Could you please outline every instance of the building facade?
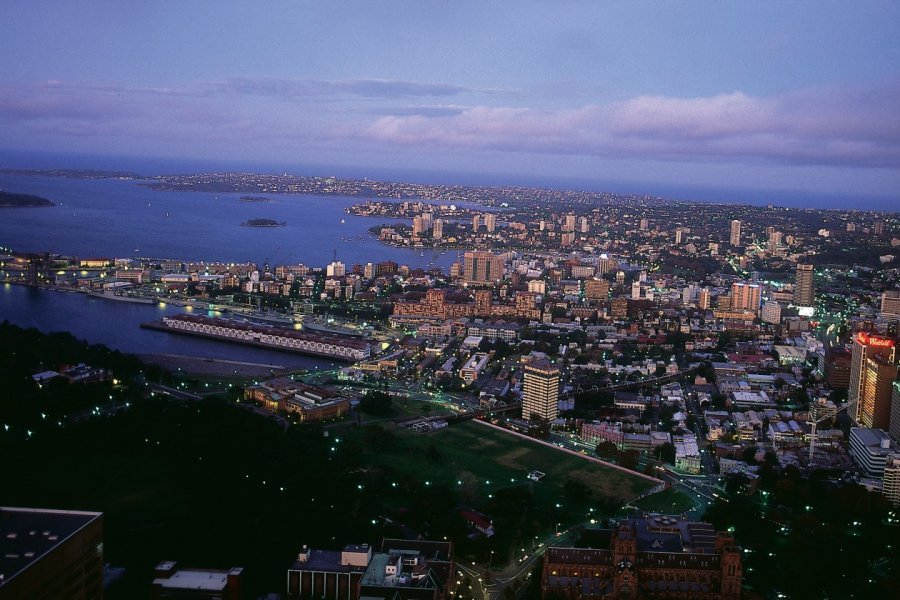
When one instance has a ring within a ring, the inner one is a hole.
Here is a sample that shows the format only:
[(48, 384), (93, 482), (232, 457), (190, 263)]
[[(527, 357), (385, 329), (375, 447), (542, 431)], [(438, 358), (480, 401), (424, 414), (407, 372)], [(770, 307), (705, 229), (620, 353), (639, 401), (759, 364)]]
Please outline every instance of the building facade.
[(815, 296), (813, 281), (813, 276), (814, 270), (812, 264), (798, 264), (796, 268), (793, 297), (793, 301), (796, 306), (809, 307), (814, 306)]
[(536, 415), (545, 421), (554, 421), (558, 415), (559, 387), (559, 379), (560, 373), (558, 368), (547, 360), (540, 359), (532, 362), (525, 366), (523, 385), (522, 418), (527, 420)]
[(104, 564), (103, 513), (25, 508), (0, 507), (0, 599), (39, 598), (47, 600), (103, 600)]
[(864, 427), (888, 428), (890, 419), (891, 385), (896, 378), (897, 373), (895, 343), (892, 339), (864, 332), (858, 332), (853, 340), (848, 398), (850, 405), (848, 411), (854, 422)]
[(550, 547), (545, 554), (541, 580), (542, 597), (570, 600), (611, 600), (643, 598), (709, 600), (738, 600), (741, 596), (742, 570), (741, 552), (730, 536), (715, 531), (712, 525), (668, 516), (652, 516), (623, 520), (612, 530), (597, 531), (590, 548)]

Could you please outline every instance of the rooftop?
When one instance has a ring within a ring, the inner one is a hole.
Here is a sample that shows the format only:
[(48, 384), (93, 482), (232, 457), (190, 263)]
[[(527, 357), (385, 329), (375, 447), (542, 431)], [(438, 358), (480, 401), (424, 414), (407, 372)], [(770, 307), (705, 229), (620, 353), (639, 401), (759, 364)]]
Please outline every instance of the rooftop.
[(93, 521), (102, 518), (102, 513), (96, 512), (72, 511), (26, 508), (0, 507), (0, 586), (26, 569), (46, 554)]

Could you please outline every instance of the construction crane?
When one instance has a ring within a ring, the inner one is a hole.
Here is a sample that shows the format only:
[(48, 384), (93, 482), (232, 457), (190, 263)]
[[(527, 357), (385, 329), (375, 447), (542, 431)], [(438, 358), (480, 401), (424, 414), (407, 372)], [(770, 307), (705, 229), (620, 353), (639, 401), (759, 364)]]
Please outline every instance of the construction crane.
[(833, 414), (830, 413), (816, 419), (812, 419), (812, 410), (809, 411), (809, 418), (806, 423), (806, 424), (811, 426), (809, 455), (809, 465), (812, 466), (815, 447), (817, 439), (817, 428), (818, 424), (829, 419), (836, 419), (839, 413), (846, 410), (850, 407), (850, 403), (848, 402), (837, 408)]

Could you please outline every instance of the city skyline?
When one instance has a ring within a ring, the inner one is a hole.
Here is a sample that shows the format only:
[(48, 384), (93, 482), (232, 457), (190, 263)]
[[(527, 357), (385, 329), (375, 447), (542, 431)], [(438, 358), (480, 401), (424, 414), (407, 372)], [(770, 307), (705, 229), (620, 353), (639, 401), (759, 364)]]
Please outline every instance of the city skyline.
[(834, 3), (793, 3), (789, 6), (720, 6), (711, 4), (600, 6), (579, 3), (550, 7), (530, 3), (518, 8), (397, 3), (377, 12), (355, 2), (326, 6), (275, 4), (266, 12), (247, 6), (142, 7), (137, 13), (114, 5), (54, 9), (17, 3), (2, 29), (5, 47), (0, 84), (0, 119), (6, 132), (3, 152), (47, 150), (79, 153), (369, 168), (505, 174), (510, 178), (537, 176), (630, 182), (636, 186), (689, 185), (891, 196), (898, 184), (898, 95), (900, 55), (893, 41), (900, 15), (890, 2), (867, 2), (850, 8)]

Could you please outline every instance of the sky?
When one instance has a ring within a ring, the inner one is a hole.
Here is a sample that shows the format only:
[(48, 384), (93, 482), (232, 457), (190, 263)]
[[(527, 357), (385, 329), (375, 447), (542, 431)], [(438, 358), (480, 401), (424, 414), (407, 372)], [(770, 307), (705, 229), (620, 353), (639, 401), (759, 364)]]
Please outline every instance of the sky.
[(898, 196), (900, 169), (900, 6), (896, 1), (765, 0), (717, 1), (634, 0), (531, 2), (318, 2), (34, 1), (4, 0), (0, 24), (0, 152), (39, 151), (282, 164), (351, 166), (369, 169), (421, 169), (426, 171), (503, 174), (513, 182), (524, 176), (634, 182), (635, 186), (670, 184)]

